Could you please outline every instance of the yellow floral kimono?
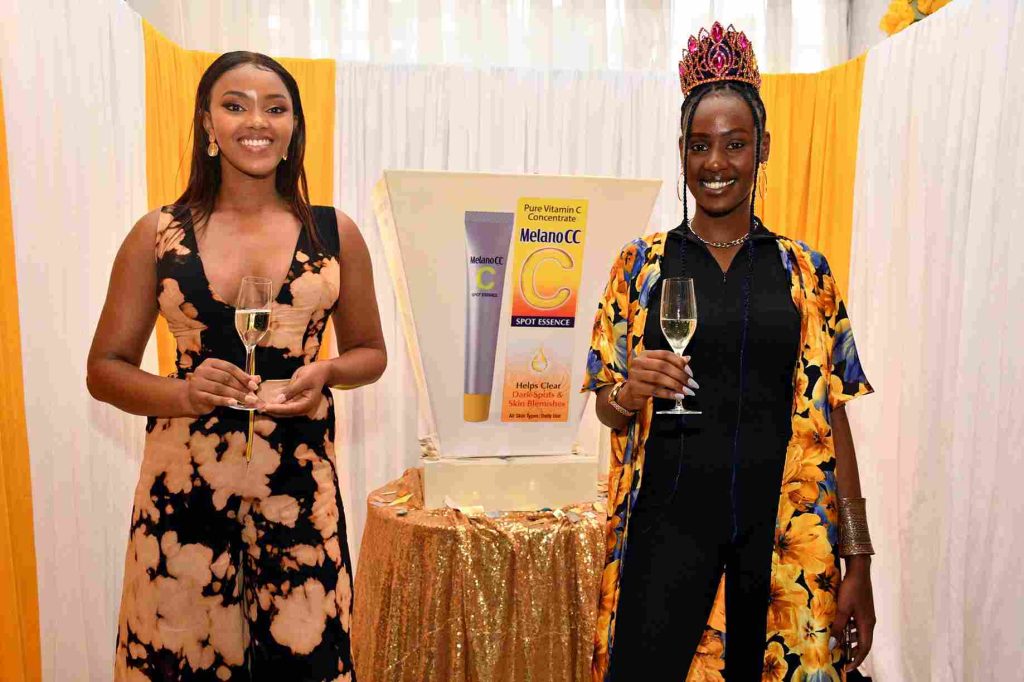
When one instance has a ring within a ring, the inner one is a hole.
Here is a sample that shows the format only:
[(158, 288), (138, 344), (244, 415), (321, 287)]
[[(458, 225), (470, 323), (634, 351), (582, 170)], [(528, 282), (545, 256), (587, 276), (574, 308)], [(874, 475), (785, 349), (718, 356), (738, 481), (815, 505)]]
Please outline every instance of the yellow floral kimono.
[[(872, 392), (861, 368), (845, 307), (825, 258), (801, 242), (778, 237), (782, 265), (790, 275), (791, 295), (801, 318), (799, 356), (793, 376), (792, 437), (788, 444), (780, 493), (773, 555), (763, 681), (821, 682), (845, 678), (838, 665), (840, 648), (831, 653), (828, 647), (829, 631), (835, 616), (839, 580), (837, 490), (830, 418), (832, 410), (854, 397)], [(584, 389), (594, 391), (628, 377), (628, 359), (642, 352), (649, 297), (659, 280), (666, 235), (662, 232), (627, 243), (615, 263), (595, 319)], [(612, 431), (612, 450), (608, 484), (608, 525), (593, 666), (593, 681), (603, 682), (608, 674), (630, 514), (642, 484), (645, 445), (652, 419), (651, 401), (622, 432)], [(723, 680), (725, 636), (724, 588), (720, 587), (703, 639), (689, 667), (688, 682)]]

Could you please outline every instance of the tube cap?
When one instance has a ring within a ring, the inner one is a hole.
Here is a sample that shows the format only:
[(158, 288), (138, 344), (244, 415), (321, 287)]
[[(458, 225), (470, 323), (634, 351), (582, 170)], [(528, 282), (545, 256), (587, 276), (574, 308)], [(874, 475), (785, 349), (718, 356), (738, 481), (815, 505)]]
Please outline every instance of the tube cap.
[(471, 422), (483, 422), (488, 420), (491, 394), (464, 394), (464, 421)]

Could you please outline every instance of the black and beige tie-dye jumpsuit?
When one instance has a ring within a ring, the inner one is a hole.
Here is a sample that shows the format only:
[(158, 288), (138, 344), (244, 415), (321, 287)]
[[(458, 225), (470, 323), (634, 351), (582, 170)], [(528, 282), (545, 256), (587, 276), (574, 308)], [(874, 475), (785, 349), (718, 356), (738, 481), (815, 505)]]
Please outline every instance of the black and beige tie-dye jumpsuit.
[[(250, 460), (246, 459), (249, 413), (222, 407), (202, 417), (149, 418), (141, 476), (135, 494), (118, 631), (115, 670), (116, 680), (354, 680), (350, 642), (352, 582), (333, 443), (335, 429), (333, 401), (328, 389), (309, 416), (290, 418), (255, 417)], [(159, 308), (177, 342), (177, 376), (183, 378), (207, 358), (221, 358), (244, 367), (244, 350), (234, 328), (234, 309), (211, 289), (199, 253), (189, 211), (167, 206), (160, 215), (156, 247)], [(333, 208), (313, 208), (321, 247), (301, 231), (287, 278), (272, 306), (270, 331), (256, 350), (256, 372), (265, 379), (284, 378), (315, 359), (326, 323), (339, 300), (338, 230)]]

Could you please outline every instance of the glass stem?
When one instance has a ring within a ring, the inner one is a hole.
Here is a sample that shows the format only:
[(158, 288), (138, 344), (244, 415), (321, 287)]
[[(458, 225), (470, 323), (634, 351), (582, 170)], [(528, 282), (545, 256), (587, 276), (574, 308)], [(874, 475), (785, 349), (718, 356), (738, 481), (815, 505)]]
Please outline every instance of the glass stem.
[(247, 346), (246, 349), (246, 363), (245, 370), (248, 374), (253, 375), (254, 373), (254, 348)]
[[(676, 404), (675, 409), (678, 411), (682, 411), (685, 409), (683, 403), (683, 398), (676, 398)], [(676, 353), (681, 359), (683, 356), (683, 352), (677, 351)]]

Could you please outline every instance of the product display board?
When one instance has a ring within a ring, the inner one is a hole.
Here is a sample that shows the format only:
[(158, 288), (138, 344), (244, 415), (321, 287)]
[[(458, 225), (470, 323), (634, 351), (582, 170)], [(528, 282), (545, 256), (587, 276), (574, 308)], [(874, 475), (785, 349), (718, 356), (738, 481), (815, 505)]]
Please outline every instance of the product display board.
[(374, 207), (413, 363), (421, 409), (441, 457), (475, 457), (529, 455), (568, 455), (588, 396), (580, 393), (596, 306), (608, 278), (610, 266), (625, 242), (644, 233), (661, 181), (605, 178), (403, 171), (386, 171), (374, 192)]

